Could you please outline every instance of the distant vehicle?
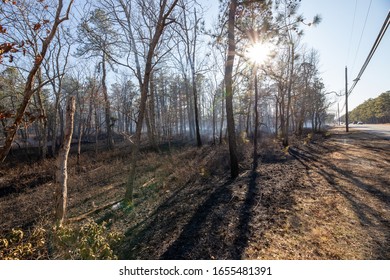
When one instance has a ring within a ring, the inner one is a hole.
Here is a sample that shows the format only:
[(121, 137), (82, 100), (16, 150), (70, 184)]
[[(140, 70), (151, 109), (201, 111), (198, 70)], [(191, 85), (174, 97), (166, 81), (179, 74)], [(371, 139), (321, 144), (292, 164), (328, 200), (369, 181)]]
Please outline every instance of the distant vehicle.
[(353, 124), (357, 124), (356, 120), (355, 122), (354, 120)]
[(361, 125), (364, 123), (360, 121), (356, 124)]

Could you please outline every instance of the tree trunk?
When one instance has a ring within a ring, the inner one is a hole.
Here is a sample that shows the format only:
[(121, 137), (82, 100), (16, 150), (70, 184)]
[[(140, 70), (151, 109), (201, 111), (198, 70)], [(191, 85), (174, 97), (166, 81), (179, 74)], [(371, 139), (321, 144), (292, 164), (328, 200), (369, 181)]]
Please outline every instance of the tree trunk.
[(285, 136), (285, 125), (286, 127), (285, 120), (285, 101), (284, 92), (282, 92), (281, 95), (281, 99), (279, 105), (279, 109), (280, 125), (280, 129), (281, 137), (284, 138)]
[(253, 158), (253, 168), (255, 169), (257, 166), (257, 150), (258, 130), (259, 121), (258, 104), (258, 85), (257, 70), (255, 70), (255, 80), (254, 82), (255, 92), (254, 111), (255, 115), (254, 134), (254, 139)]
[(287, 104), (285, 120), (285, 129), (283, 141), (283, 146), (287, 147), (289, 144), (289, 131), (290, 117), (291, 97), (293, 80), (294, 62), (295, 50), (295, 46), (292, 42), (291, 47), (291, 57), (289, 77), (289, 82), (287, 92)]
[(195, 69), (192, 69), (192, 87), (194, 103), (195, 124), (196, 132), (197, 146), (200, 147), (202, 146), (201, 136), (200, 135), (199, 118), (199, 114), (197, 98), (196, 78), (195, 75)]
[(60, 115), (59, 108), (59, 96), (56, 95), (55, 99), (54, 112), (53, 119), (52, 130), (50, 152), (53, 157), (55, 156), (57, 151), (56, 148), (57, 141), (58, 127), (59, 113)]
[(279, 136), (278, 135), (278, 125), (279, 111), (278, 113), (279, 109), (278, 111), (279, 105), (279, 101), (277, 97), (276, 96), (275, 105), (275, 137)]
[(226, 105), (227, 125), (228, 133), (229, 147), (231, 175), (232, 178), (236, 178), (239, 174), (239, 169), (237, 152), (236, 137), (234, 120), (233, 105), (233, 77), (232, 79), (236, 44), (235, 40), (234, 29), (237, 4), (237, 0), (231, 0), (229, 9), (228, 26), (228, 52), (225, 67), (225, 75), (226, 97)]
[(149, 96), (150, 96), (149, 100), (147, 102), (145, 119), (146, 123), (149, 141), (152, 148), (156, 151), (158, 151), (158, 147), (156, 139), (156, 135), (155, 114), (155, 106), (154, 85), (154, 80), (153, 71), (150, 75), (150, 92)]
[(189, 126), (190, 138), (193, 139), (195, 134), (194, 119), (193, 112), (194, 112), (193, 108), (193, 104), (192, 99), (189, 92), (189, 82), (187, 77), (186, 75), (184, 76), (185, 88), (186, 98), (187, 104), (188, 122)]
[(192, 77), (192, 88), (194, 103), (194, 107), (195, 127), (197, 143), (197, 146), (201, 148), (202, 144), (200, 133), (200, 128), (199, 121), (200, 117), (199, 115), (198, 100), (198, 96), (196, 78), (195, 62), (196, 56), (197, 30), (198, 19), (197, 18), (196, 10), (194, 11), (195, 19), (195, 29), (193, 43), (193, 52), (191, 56), (190, 49), (188, 35), (188, 30), (186, 33), (188, 42), (187, 47), (187, 49), (190, 65)]
[(98, 109), (99, 105), (98, 98), (98, 92), (96, 91), (94, 95), (94, 113), (95, 131), (95, 154), (96, 158), (98, 154), (99, 138), (100, 128), (100, 123), (98, 115)]
[(249, 98), (249, 103), (247, 109), (245, 125), (245, 132), (248, 138), (250, 136), (252, 132), (251, 125), (251, 114), (252, 100), (253, 99)]
[(78, 139), (77, 156), (77, 164), (79, 167), (80, 163), (81, 149), (82, 136), (83, 130), (83, 126), (81, 121), (81, 117), (80, 120), (78, 127)]
[[(48, 147), (47, 149), (48, 132), (47, 117), (46, 111), (43, 104), (41, 94), (42, 94), (42, 90), (40, 88), (37, 92), (37, 97), (38, 103), (40, 110), (40, 116), (39, 118), (41, 126), (42, 143), (41, 148), (41, 159), (45, 159), (47, 156)], [(37, 77), (38, 79), (38, 83), (42, 85), (42, 75), (40, 69), (39, 69)]]
[(74, 123), (75, 105), (75, 96), (70, 96), (67, 103), (66, 114), (66, 126), (63, 144), (59, 152), (59, 155), (57, 159), (56, 185), (56, 222), (57, 226), (62, 226), (65, 219), (66, 212), (67, 198), (67, 166), (68, 156), (71, 144)]
[(221, 145), (223, 141), (223, 131), (224, 117), (225, 113), (224, 115), (224, 102), (225, 98), (223, 90), (221, 90), (221, 118), (220, 127), (219, 144)]
[[(185, 114), (183, 108), (183, 97), (181, 96), (181, 92), (182, 92), (178, 87), (178, 93), (177, 91), (178, 97), (179, 114), (180, 122), (180, 133), (181, 137), (183, 137), (185, 133)], [(179, 85), (178, 86), (179, 88)]]
[(155, 32), (151, 41), (149, 47), (146, 59), (145, 69), (142, 84), (141, 91), (140, 104), (140, 108), (137, 120), (136, 127), (135, 142), (133, 147), (129, 174), (124, 201), (127, 203), (132, 203), (133, 199), (134, 185), (135, 181), (136, 169), (136, 165), (139, 154), (142, 128), (145, 114), (146, 104), (149, 87), (150, 75), (153, 69), (152, 60), (157, 46), (166, 24), (166, 21), (173, 9), (177, 4), (178, 0), (174, 0), (164, 15), (165, 8), (167, 7), (166, 1), (162, 1), (160, 5), (160, 12), (158, 18), (158, 22), (155, 28)]
[(216, 108), (217, 94), (216, 91), (213, 97), (212, 104), (212, 122), (213, 140), (213, 145), (217, 144), (216, 143)]
[(107, 148), (109, 149), (113, 149), (114, 145), (112, 133), (111, 120), (111, 115), (110, 102), (108, 96), (107, 88), (106, 83), (106, 61), (105, 54), (103, 54), (102, 61), (102, 68), (103, 72), (102, 77), (102, 87), (103, 95), (105, 103), (105, 118), (107, 137)]

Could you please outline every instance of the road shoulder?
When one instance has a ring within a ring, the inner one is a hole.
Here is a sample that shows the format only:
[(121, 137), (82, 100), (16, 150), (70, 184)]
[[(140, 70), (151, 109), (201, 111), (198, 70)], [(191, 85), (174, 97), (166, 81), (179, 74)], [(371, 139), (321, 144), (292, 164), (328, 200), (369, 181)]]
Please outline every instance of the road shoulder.
[(360, 131), (354, 131), (349, 134), (336, 129), (331, 131), (332, 135), (329, 139), (315, 141), (306, 145), (291, 148), (290, 153), (305, 166), (306, 170), (298, 180), (300, 187), (292, 191), (296, 202), (295, 207), (291, 209), (285, 224), (278, 232), (267, 233), (265, 237), (270, 245), (262, 251), (262, 258), (277, 259), (390, 259), (390, 177), (390, 142)]

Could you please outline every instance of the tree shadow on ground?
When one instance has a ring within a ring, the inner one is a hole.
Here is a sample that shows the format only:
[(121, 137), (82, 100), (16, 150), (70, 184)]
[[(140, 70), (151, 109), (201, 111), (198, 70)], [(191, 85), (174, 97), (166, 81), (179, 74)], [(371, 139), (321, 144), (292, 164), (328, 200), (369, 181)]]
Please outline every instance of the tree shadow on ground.
[[(324, 178), (329, 184), (333, 188), (346, 199), (358, 218), (362, 227), (374, 241), (375, 245), (369, 258), (378, 259), (390, 259), (390, 222), (389, 218), (390, 208), (390, 195), (388, 187), (390, 183), (389, 179), (382, 176), (375, 177), (363, 168), (360, 172), (348, 170), (345, 167), (349, 160), (352, 160), (351, 151), (346, 150), (339, 146), (333, 144), (332, 146), (323, 145), (324, 149), (317, 150), (322, 145), (316, 145), (316, 150), (309, 146), (299, 148), (295, 147), (289, 150), (290, 154), (297, 159), (309, 169), (315, 168), (318, 174)], [(337, 152), (343, 155), (346, 161), (330, 160), (328, 152)], [(349, 135), (338, 135), (336, 140), (341, 140), (345, 142), (350, 142)], [(366, 144), (360, 144), (358, 142), (351, 144), (359, 149), (362, 148), (371, 149)], [(374, 157), (367, 159), (373, 164), (378, 163)], [(354, 140), (359, 140), (359, 135), (353, 135)], [(378, 149), (372, 149), (375, 154)], [(359, 158), (354, 155), (353, 158)]]
[[(289, 183), (292, 179), (282, 180), (277, 176), (282, 177), (286, 160), (281, 158), (280, 161), (274, 160), (272, 164), (262, 163), (262, 169), (244, 170), (239, 178), (232, 180), (220, 180), (216, 177), (199, 179), (195, 182), (191, 182), (174, 193), (149, 216), (146, 220), (127, 231), (126, 236), (119, 251), (119, 258), (124, 259), (240, 259), (245, 258), (245, 250), (248, 246), (248, 242), (254, 235), (259, 236), (264, 229), (274, 226), (279, 226), (275, 222), (279, 207), (290, 208), (294, 204), (291, 200)], [(264, 174), (260, 175), (259, 170), (267, 170)], [(228, 178), (228, 171), (223, 177)], [(277, 185), (283, 186), (278, 189)]]
[[(229, 182), (217, 188), (198, 209), (189, 222), (183, 229), (180, 235), (169, 247), (160, 258), (165, 259), (200, 259), (204, 258), (223, 259), (241, 259), (243, 251), (246, 248), (249, 236), (249, 223), (252, 215), (251, 211), (256, 201), (257, 188), (256, 184), (257, 172), (254, 170), (250, 173), (248, 185), (246, 191), (245, 200), (238, 206), (232, 206), (231, 203), (237, 203), (240, 198), (236, 198), (230, 189), (233, 182)], [(230, 229), (228, 233), (221, 230), (226, 227)]]
[[(256, 173), (252, 171), (249, 184), (245, 185), (245, 181), (239, 182), (230, 180), (215, 186), (211, 184), (198, 185), (196, 189), (189, 187), (183, 188), (160, 206), (150, 218), (137, 228), (130, 229), (127, 233), (128, 239), (121, 258), (162, 259), (240, 259), (248, 239), (248, 225), (251, 214), (251, 210), (256, 200)], [(245, 198), (240, 197), (231, 190), (236, 186), (246, 193)]]

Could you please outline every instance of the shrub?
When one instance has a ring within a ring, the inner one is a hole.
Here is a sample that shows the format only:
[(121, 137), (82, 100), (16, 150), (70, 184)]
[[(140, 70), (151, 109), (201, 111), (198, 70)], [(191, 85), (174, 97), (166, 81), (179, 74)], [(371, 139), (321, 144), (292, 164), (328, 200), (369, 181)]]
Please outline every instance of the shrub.
[(4, 237), (0, 237), (0, 259), (8, 260), (31, 259), (37, 259), (48, 258), (48, 247), (52, 250), (51, 254), (56, 258), (61, 259), (77, 259), (92, 260), (96, 259), (103, 260), (118, 259), (111, 248), (119, 242), (121, 235), (117, 232), (108, 232), (106, 223), (98, 224), (91, 220), (89, 220), (81, 226), (76, 226), (66, 225), (63, 227), (47, 231), (42, 227), (34, 228), (31, 232), (27, 231), (25, 232), (20, 229), (14, 229)]
[(86, 223), (79, 227), (75, 227), (67, 226), (59, 228), (55, 230), (55, 238), (54, 243), (56, 251), (60, 254), (60, 258), (67, 259), (102, 260), (118, 259), (111, 248), (120, 241), (120, 234), (116, 232), (107, 232), (106, 223), (104, 222), (100, 225), (89, 219)]
[(20, 229), (13, 229), (9, 234), (2, 238), (0, 238), (0, 259), (8, 260), (31, 259), (37, 259), (42, 258), (46, 256), (46, 244), (47, 234), (45, 230), (41, 227), (37, 227), (27, 234), (26, 234)]

